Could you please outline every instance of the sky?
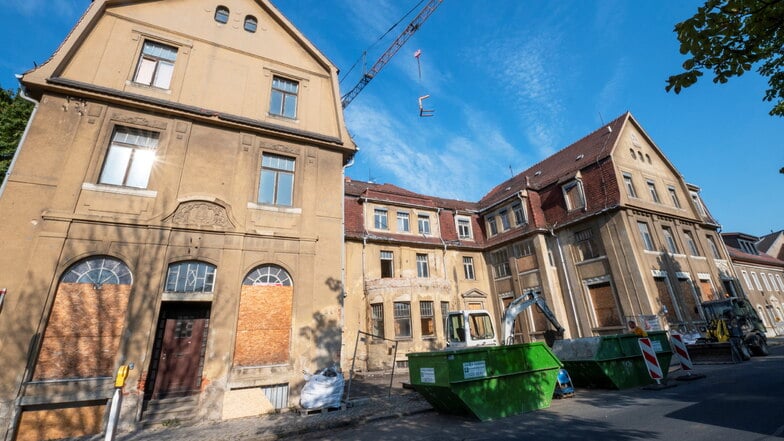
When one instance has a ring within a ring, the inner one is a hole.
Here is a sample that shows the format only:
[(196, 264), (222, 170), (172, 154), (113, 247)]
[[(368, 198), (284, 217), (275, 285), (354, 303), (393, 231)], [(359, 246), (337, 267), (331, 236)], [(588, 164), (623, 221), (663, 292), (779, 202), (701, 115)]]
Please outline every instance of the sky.
[[(494, 0), (443, 0), (442, 4), (345, 110), (346, 124), (360, 150), (347, 174), (351, 179), (393, 184), (423, 194), (475, 202), (500, 183), (629, 111), (688, 182), (700, 187), (702, 198), (724, 231), (761, 235), (784, 229), (784, 176), (777, 171), (784, 166), (784, 118), (769, 116), (771, 104), (762, 100), (768, 81), (753, 71), (722, 85), (713, 84), (708, 74), (678, 95), (665, 92), (666, 78), (677, 73), (686, 57), (680, 53), (673, 25), (692, 16), (702, 2), (690, 0), (631, 1), (627, 0)], [(341, 71), (341, 94), (349, 92), (360, 79), (362, 64), (350, 69), (364, 54), (369, 69), (424, 5), (417, 0), (272, 0), (273, 4)], [(6, 19), (0, 35), (8, 44), (0, 46), (0, 86), (17, 88), (15, 76), (47, 60), (89, 5), (90, 0), (0, 0), (0, 11)], [(420, 117), (418, 97), (426, 95), (425, 108), (434, 110), (432, 117)], [(383, 39), (378, 38), (410, 11), (414, 11)]]

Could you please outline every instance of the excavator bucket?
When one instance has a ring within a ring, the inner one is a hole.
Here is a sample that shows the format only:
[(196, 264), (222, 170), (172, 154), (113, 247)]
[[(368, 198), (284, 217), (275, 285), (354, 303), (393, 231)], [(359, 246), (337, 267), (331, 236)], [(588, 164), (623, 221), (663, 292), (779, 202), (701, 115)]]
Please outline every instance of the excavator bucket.
[(691, 359), (694, 364), (722, 364), (737, 363), (743, 361), (740, 355), (730, 342), (708, 342), (706, 343), (698, 343), (687, 345), (687, 350)]

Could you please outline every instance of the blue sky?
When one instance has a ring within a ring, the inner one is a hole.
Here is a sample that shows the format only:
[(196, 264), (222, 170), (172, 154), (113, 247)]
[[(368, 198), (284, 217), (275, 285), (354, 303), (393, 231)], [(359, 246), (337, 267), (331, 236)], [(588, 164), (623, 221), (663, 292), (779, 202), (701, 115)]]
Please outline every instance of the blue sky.
[[(693, 15), (701, 1), (673, 0), (638, 2), (623, 0), (500, 0), (493, 2), (470, 0), (446, 0), (382, 71), (353, 101), (345, 113), (348, 128), (361, 150), (347, 175), (355, 179), (392, 183), (417, 192), (443, 197), (476, 201), (497, 184), (577, 140), (626, 111), (630, 111), (689, 183), (701, 186), (704, 200), (725, 231), (739, 231), (760, 235), (784, 228), (784, 176), (777, 172), (784, 164), (784, 119), (767, 115), (772, 105), (762, 100), (767, 81), (754, 72), (716, 86), (706, 77), (679, 95), (664, 92), (665, 78), (677, 72), (685, 57), (679, 54), (673, 25)], [(272, 0), (285, 16), (345, 73), (368, 47), (368, 67), (403, 29), (394, 29), (386, 39), (372, 47), (380, 35), (417, 4), (417, 0)], [(87, 0), (0, 0), (0, 8), (7, 24), (0, 31), (4, 44), (0, 50), (0, 84), (6, 88), (16, 88), (15, 75), (47, 60), (91, 1)], [(436, 112), (431, 118), (419, 118), (417, 97), (429, 94), (426, 106)], [(341, 84), (342, 94), (350, 90), (359, 79), (357, 70)], [(413, 53), (420, 48), (421, 79)]]

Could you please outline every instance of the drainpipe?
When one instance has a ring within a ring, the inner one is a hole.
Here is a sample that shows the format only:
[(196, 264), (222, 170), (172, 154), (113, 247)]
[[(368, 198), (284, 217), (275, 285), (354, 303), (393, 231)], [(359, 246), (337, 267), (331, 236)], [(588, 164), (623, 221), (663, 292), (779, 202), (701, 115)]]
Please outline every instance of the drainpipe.
[(567, 289), (575, 322), (578, 338), (582, 338), (582, 332), (577, 314), (573, 292), (571, 286), (570, 279), (565, 260), (560, 240), (558, 236), (554, 232), (555, 225), (549, 229), (550, 234), (555, 238), (560, 260), (563, 271)]
[(21, 81), (22, 75), (17, 74), (16, 77), (20, 85), (20, 90), (19, 95), (24, 99), (34, 104), (34, 107), (28, 120), (24, 131), (21, 137), (2, 183), (0, 186), (0, 197), (2, 197), (9, 178), (13, 170), (16, 161), (20, 153), (22, 147), (27, 137), (33, 121), (39, 107), (40, 102), (27, 95), (27, 90)]
[[(345, 216), (345, 199), (346, 169), (354, 165), (354, 156), (352, 155), (351, 160), (342, 167), (341, 184), (342, 191), (341, 196), (341, 273), (340, 324), (341, 334), (345, 328), (345, 298), (347, 297), (346, 288), (346, 265)], [(344, 352), (341, 348), (341, 365)], [(344, 337), (341, 341), (345, 341)]]

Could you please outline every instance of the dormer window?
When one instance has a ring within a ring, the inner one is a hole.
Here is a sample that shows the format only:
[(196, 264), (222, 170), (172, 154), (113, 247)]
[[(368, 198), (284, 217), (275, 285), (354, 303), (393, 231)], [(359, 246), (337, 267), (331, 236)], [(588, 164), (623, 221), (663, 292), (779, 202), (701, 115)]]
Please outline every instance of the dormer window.
[(566, 184), (562, 188), (567, 210), (571, 211), (585, 208), (585, 200), (582, 182), (576, 179)]
[(470, 219), (466, 218), (457, 218), (457, 223), (458, 237), (461, 239), (471, 239), (472, 235), (471, 234), (471, 226)]
[(230, 13), (229, 10), (226, 6), (217, 6), (215, 13), (214, 18), (216, 22), (220, 23), (225, 24), (228, 22)]

